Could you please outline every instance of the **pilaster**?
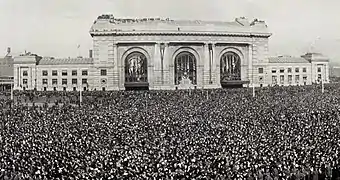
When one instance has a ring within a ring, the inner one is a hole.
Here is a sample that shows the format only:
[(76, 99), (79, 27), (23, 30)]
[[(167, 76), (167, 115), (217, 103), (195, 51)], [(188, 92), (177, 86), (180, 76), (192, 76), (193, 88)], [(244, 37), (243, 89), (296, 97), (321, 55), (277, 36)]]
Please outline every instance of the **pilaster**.
[(120, 77), (119, 68), (118, 69), (119, 65), (119, 61), (118, 50), (118, 45), (115, 43), (114, 42), (112, 49), (113, 47), (113, 87), (114, 85), (113, 89), (116, 90), (120, 89), (119, 88)]

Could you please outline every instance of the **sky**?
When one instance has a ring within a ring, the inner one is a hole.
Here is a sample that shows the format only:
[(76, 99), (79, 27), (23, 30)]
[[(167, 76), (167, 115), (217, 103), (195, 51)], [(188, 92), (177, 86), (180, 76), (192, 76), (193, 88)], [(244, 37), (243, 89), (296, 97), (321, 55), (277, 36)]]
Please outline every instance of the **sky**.
[[(13, 54), (19, 54), (28, 51), (43, 56), (63, 57), (88, 56), (88, 50), (92, 48), (92, 39), (88, 32), (94, 20), (101, 14), (112, 14), (118, 18), (132, 17), (130, 18), (157, 17), (175, 19), (233, 21), (237, 17), (257, 18), (266, 22), (272, 35), (269, 40), (269, 52), (270, 56), (283, 55), (301, 56), (313, 47), (313, 52), (320, 52), (330, 57), (332, 61), (340, 62), (340, 10), (340, 0), (0, 0), (0, 54), (6, 55), (7, 47), (11, 47)], [(81, 48), (76, 49), (79, 43)]]

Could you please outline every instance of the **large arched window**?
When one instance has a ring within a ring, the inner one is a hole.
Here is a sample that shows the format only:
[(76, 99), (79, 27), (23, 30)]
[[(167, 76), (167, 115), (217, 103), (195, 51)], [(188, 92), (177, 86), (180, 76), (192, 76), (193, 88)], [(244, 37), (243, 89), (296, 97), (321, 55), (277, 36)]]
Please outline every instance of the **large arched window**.
[(125, 61), (125, 82), (146, 82), (148, 81), (147, 74), (147, 59), (145, 55), (139, 52), (132, 52), (132, 53), (128, 55)]
[(240, 56), (233, 52), (227, 52), (223, 54), (220, 60), (220, 77), (221, 81), (228, 81), (237, 80), (241, 80), (241, 61)]
[(178, 85), (182, 83), (184, 79), (185, 80), (190, 80), (192, 84), (194, 84), (195, 85), (197, 81), (196, 75), (196, 59), (194, 55), (192, 53), (188, 52), (182, 52), (176, 56), (175, 61), (175, 85)]

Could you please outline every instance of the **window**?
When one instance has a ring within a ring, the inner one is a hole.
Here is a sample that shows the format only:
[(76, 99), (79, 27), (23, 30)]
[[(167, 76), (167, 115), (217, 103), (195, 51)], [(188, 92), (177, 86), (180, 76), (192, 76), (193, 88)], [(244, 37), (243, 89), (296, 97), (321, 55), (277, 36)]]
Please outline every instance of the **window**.
[(295, 78), (295, 82), (298, 83), (300, 82), (300, 78), (299, 75), (296, 75)]
[(282, 69), (284, 68), (280, 69), (280, 73), (284, 73), (284, 69)]
[(63, 87), (63, 91), (66, 91), (66, 87)]
[(58, 83), (57, 79), (52, 79), (52, 85), (57, 85)]
[(280, 84), (284, 84), (284, 75), (280, 75)]
[(77, 84), (77, 79), (72, 79), (72, 84)]
[(106, 76), (107, 74), (107, 70), (106, 69), (102, 69), (101, 72), (101, 76)]
[(292, 68), (288, 68), (287, 72), (288, 70), (288, 73), (290, 73), (292, 72)]
[(24, 70), (23, 72), (23, 76), (28, 76), (28, 74), (27, 70)]
[(262, 69), (264, 68), (258, 68), (258, 73), (261, 74), (262, 74), (264, 70)]
[(67, 79), (62, 79), (62, 85), (67, 85)]
[(83, 76), (87, 76), (88, 75), (88, 71), (86, 70), (82, 70), (82, 74)]
[(277, 84), (277, 76), (272, 76), (272, 82), (273, 84)]
[(72, 70), (72, 76), (77, 76), (77, 70)]
[(321, 67), (318, 67), (317, 72), (321, 72)]
[(82, 84), (87, 84), (87, 79), (82, 79)]
[(42, 76), (48, 76), (48, 71), (47, 70), (43, 70), (42, 72)]
[(322, 75), (320, 74), (318, 74), (318, 81), (321, 81), (322, 77)]
[(307, 76), (303, 76), (303, 81), (306, 82), (307, 80)]
[(276, 69), (272, 69), (272, 72), (273, 74), (276, 73)]
[(48, 84), (48, 79), (42, 79), (43, 84)]
[(292, 75), (288, 75), (288, 83), (291, 84), (292, 82)]
[(67, 70), (62, 70), (62, 76), (67, 76)]
[(307, 70), (304, 66), (303, 71), (305, 74), (307, 71)]
[(298, 73), (299, 73), (299, 68), (295, 68), (295, 72)]
[(28, 80), (27, 79), (23, 79), (23, 84), (27, 84), (28, 82)]
[(57, 76), (58, 75), (57, 70), (52, 70), (52, 76)]

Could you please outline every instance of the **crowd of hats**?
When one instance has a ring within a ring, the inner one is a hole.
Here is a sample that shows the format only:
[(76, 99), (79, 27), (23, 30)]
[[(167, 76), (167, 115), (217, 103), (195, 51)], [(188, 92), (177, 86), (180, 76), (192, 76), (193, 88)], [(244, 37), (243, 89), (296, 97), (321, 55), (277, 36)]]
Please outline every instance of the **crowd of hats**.
[[(149, 179), (315, 179), (335, 179), (339, 178), (340, 126), (340, 87), (336, 85), (328, 85), (323, 95), (319, 86), (289, 87), (276, 87), (257, 89), (256, 98), (252, 98), (252, 89), (170, 91), (135, 91), (105, 92), (83, 92), (83, 101), (81, 106), (70, 106), (71, 102), (78, 102), (78, 92), (15, 92), (16, 99), (13, 104), (8, 100), (10, 96), (0, 98), (0, 170), (0, 179)], [(59, 102), (59, 106), (25, 106), (28, 103), (41, 101)]]

